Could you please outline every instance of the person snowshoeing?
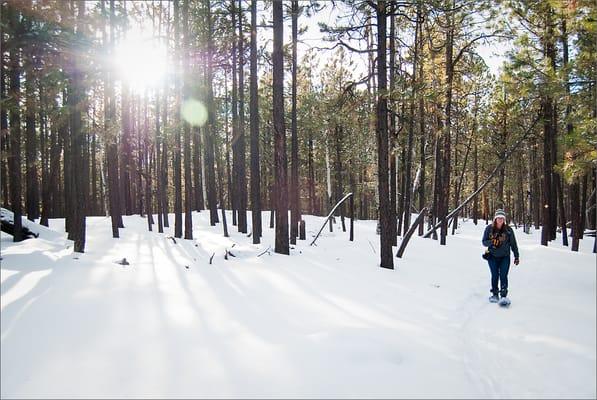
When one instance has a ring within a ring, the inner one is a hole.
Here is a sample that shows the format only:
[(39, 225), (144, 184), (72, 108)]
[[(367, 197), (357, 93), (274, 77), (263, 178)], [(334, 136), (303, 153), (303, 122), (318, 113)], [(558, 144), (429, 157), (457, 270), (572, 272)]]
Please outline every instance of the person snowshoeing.
[[(492, 302), (500, 302), (500, 305), (509, 305), (509, 299), (507, 298), (508, 292), (508, 275), (510, 264), (510, 250), (514, 255), (514, 264), (519, 265), (519, 252), (514, 232), (511, 227), (506, 224), (506, 215), (503, 209), (497, 209), (494, 215), (493, 223), (486, 227), (482, 240), (483, 245), (488, 247), (485, 258), (487, 259), (491, 273), (491, 290), (492, 296), (488, 299)], [(498, 280), (500, 284), (500, 289), (498, 292)], [(499, 299), (498, 294), (503, 298)]]

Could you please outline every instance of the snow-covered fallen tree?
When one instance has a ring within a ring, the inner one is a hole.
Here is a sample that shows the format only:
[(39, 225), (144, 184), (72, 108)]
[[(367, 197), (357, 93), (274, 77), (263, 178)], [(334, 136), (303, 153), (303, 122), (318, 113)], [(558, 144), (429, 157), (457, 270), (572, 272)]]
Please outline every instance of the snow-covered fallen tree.
[[(6, 233), (14, 237), (14, 228), (15, 230), (14, 221), (14, 213), (4, 208), (0, 208), (0, 227), (1, 231)], [(39, 232), (33, 232), (27, 225), (23, 225), (21, 229), (22, 235), (23, 240), (32, 238), (36, 238), (39, 236)]]

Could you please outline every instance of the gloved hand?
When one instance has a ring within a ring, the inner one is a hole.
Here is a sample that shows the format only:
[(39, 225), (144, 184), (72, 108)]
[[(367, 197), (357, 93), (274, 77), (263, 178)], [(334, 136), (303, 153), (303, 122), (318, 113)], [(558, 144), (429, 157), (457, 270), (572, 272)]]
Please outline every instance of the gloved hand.
[(519, 262), (519, 258), (515, 258), (514, 260), (514, 264), (517, 266), (518, 266), (520, 261)]
[(493, 246), (497, 248), (498, 247), (499, 247), (501, 243), (499, 239), (497, 238), (495, 238), (491, 240)]

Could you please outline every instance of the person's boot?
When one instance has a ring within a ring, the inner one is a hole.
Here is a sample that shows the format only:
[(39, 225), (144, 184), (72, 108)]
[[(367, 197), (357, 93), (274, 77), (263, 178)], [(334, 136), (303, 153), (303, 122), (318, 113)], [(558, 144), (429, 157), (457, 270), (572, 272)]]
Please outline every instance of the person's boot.
[(501, 290), (500, 294), (501, 296), (500, 300), (498, 302), (499, 305), (503, 307), (508, 307), (511, 303), (508, 297), (507, 296), (508, 292), (507, 289), (505, 290)]
[(492, 296), (489, 297), (489, 302), (493, 303), (497, 303), (499, 300), (499, 298), (497, 292), (492, 292)]

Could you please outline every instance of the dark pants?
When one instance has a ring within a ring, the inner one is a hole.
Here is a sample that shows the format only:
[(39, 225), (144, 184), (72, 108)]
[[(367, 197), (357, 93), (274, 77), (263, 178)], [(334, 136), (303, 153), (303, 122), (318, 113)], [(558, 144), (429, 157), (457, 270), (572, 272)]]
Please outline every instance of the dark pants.
[(495, 257), (491, 256), (488, 261), (491, 274), (491, 291), (494, 295), (498, 295), (498, 279), (500, 283), (500, 293), (502, 297), (506, 297), (508, 293), (508, 275), (510, 263), (510, 256), (502, 257)]

